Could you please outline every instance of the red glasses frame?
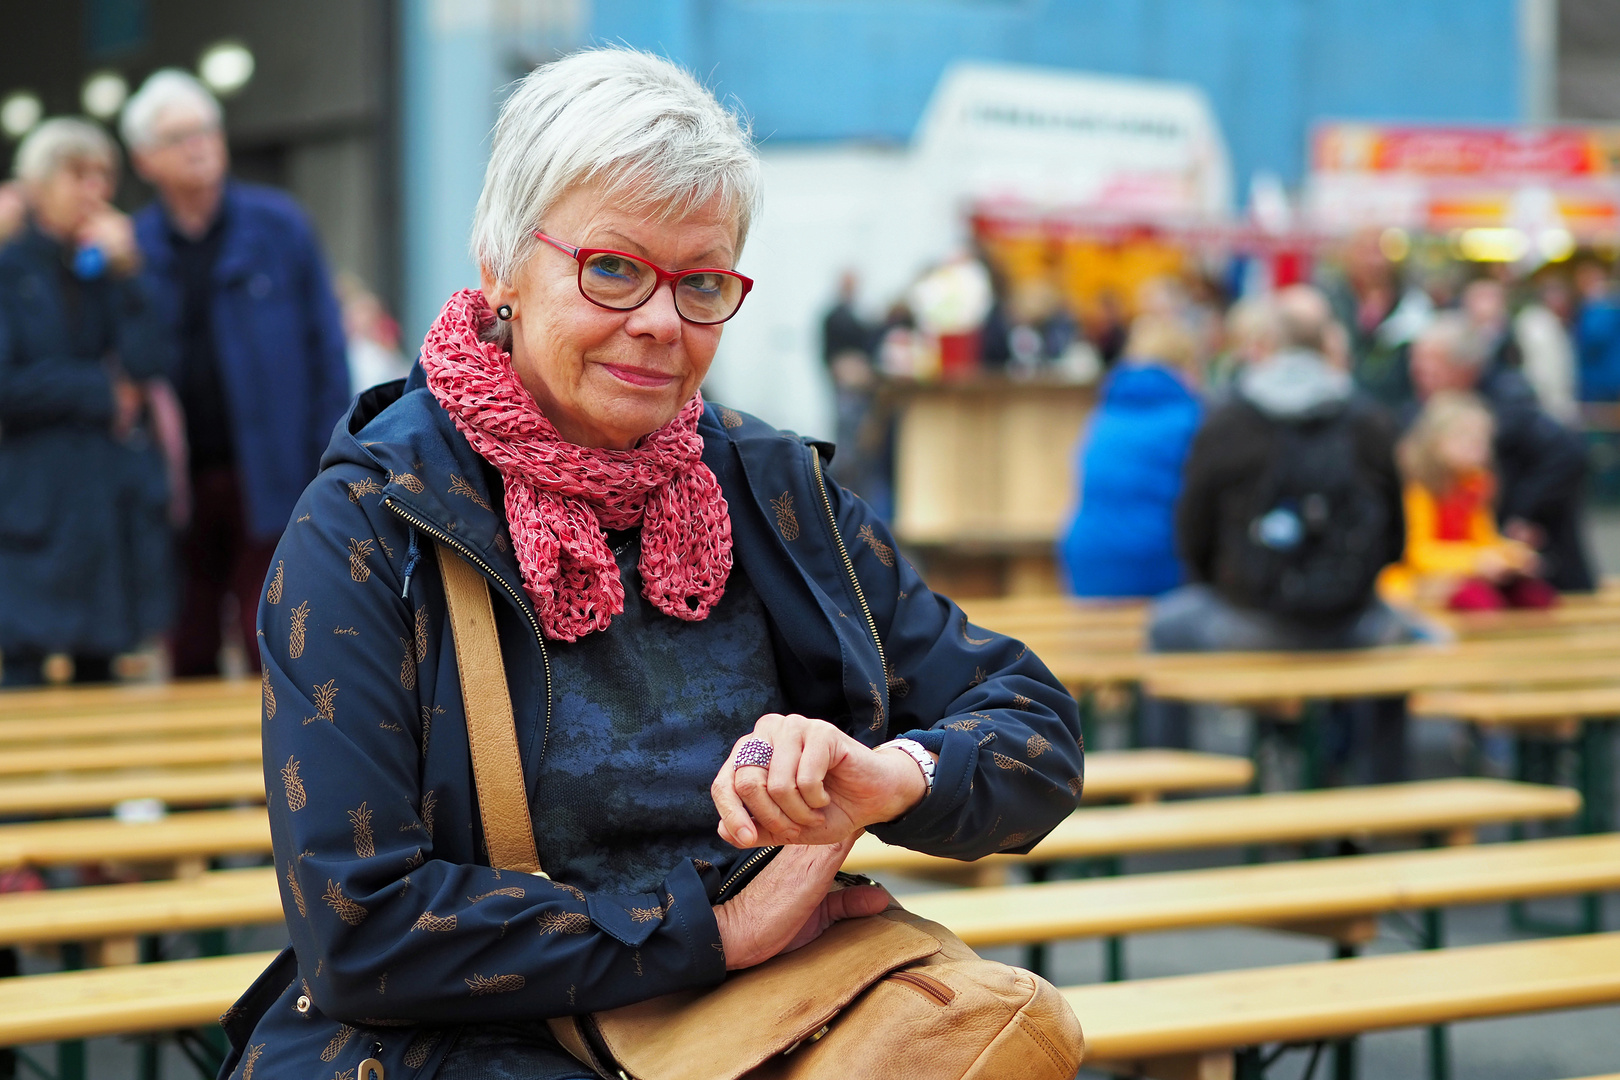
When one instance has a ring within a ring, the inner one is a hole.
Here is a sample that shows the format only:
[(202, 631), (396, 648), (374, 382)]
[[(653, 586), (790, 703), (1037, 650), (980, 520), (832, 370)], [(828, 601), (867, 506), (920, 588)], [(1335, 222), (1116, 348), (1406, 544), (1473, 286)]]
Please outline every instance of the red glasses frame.
[[(573, 258), (577, 264), (576, 282), (582, 296), (596, 306), (613, 311), (632, 311), (646, 304), (667, 282), (671, 288), (677, 314), (684, 321), (697, 325), (718, 325), (735, 317), (754, 285), (754, 280), (733, 270), (714, 267), (703, 267), (669, 271), (638, 255), (613, 249), (581, 248), (570, 245), (536, 230), (533, 236)], [(597, 301), (584, 290), (583, 273), (587, 260), (594, 256), (603, 254), (619, 256), (649, 267), (658, 276), (655, 285), (641, 301), (628, 307), (617, 307)], [(743, 288), (736, 308), (723, 319), (705, 321), (688, 318), (681, 310), (674, 287), (681, 278), (698, 273), (720, 274), (738, 280)]]

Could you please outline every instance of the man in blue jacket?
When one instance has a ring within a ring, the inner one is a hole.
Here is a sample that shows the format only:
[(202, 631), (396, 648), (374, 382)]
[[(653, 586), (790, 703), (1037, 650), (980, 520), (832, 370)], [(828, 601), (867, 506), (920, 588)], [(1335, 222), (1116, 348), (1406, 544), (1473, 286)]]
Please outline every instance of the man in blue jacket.
[(180, 546), (185, 578), (172, 658), (175, 676), (217, 674), (224, 599), (235, 596), (242, 644), (251, 670), (259, 668), (254, 626), (258, 591), (291, 508), (316, 472), (321, 453), (349, 398), (345, 343), (340, 314), (312, 227), (293, 200), (276, 190), (230, 181), (220, 106), (202, 85), (185, 72), (167, 68), (152, 75), (123, 111), (121, 129), (138, 173), (156, 188), (159, 198), (136, 217), (136, 228), (151, 292), (181, 348), (176, 385), (186, 418), (193, 514)]

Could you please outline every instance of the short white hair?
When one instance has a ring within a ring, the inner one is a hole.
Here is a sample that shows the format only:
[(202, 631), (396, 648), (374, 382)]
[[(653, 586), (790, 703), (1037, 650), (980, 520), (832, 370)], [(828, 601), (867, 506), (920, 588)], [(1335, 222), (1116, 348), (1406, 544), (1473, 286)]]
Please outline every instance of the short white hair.
[(133, 150), (141, 150), (153, 144), (158, 120), (165, 111), (176, 105), (190, 105), (202, 110), (216, 128), (222, 125), (223, 115), (219, 103), (202, 82), (187, 72), (176, 68), (163, 68), (151, 74), (124, 106), (120, 120), (120, 133), (126, 145)]
[(96, 123), (76, 118), (62, 117), (48, 120), (40, 124), (26, 136), (17, 149), (13, 165), (14, 176), (26, 184), (36, 184), (46, 181), (69, 162), (93, 158), (103, 160), (116, 171), (120, 162), (119, 152), (111, 137)]
[(610, 47), (580, 51), (536, 69), (524, 78), (503, 105), (493, 133), (491, 154), (474, 221), (470, 246), (474, 261), (508, 283), (540, 243), (532, 236), (551, 207), (576, 184), (593, 181), (603, 184), (609, 196), (674, 218), (718, 197), (736, 221), (739, 253), (758, 203), (759, 165), (747, 121), (721, 105), (693, 76), (666, 59), (630, 48)]
[(1489, 357), (1487, 344), (1471, 321), (1462, 313), (1448, 310), (1437, 314), (1416, 336), (1414, 341), (1442, 349), (1451, 363), (1473, 369), (1482, 369)]

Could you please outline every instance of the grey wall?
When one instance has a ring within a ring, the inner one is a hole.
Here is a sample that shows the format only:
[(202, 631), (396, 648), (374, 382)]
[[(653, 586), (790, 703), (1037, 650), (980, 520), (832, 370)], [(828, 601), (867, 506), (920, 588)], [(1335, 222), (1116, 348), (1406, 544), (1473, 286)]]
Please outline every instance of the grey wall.
[(1558, 27), (1558, 111), (1561, 118), (1575, 120), (1620, 120), (1620, 0), (1560, 0)]

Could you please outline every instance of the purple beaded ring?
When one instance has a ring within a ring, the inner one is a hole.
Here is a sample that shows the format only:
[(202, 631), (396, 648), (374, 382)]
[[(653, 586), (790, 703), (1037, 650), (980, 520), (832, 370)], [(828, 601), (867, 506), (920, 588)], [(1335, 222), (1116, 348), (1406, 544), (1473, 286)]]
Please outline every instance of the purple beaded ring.
[(735, 757), (735, 768), (750, 766), (768, 768), (773, 757), (773, 747), (768, 741), (758, 738), (751, 738), (739, 744)]

